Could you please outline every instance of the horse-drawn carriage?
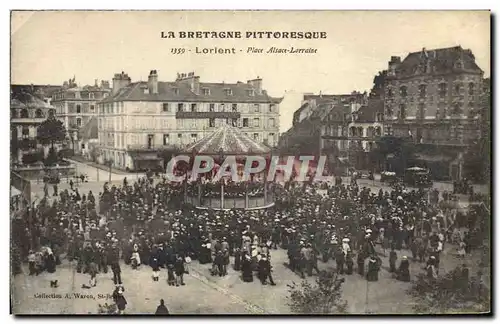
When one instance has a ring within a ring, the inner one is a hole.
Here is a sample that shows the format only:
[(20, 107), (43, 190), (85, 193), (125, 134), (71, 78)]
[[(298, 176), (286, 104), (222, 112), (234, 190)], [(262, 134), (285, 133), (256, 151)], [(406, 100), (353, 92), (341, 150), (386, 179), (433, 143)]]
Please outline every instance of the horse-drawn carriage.
[(384, 172), (381, 172), (381, 182), (385, 182), (390, 183), (399, 182), (399, 180), (395, 172), (386, 171), (382, 171)]
[(416, 167), (413, 167), (405, 169), (404, 182), (406, 185), (419, 188), (432, 187), (432, 181), (430, 178), (429, 170), (424, 168)]

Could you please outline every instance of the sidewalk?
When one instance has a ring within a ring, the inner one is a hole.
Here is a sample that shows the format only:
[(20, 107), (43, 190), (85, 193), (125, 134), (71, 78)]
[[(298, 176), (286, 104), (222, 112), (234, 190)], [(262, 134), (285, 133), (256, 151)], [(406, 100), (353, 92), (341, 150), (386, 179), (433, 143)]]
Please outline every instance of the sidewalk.
[[(104, 165), (99, 164), (91, 161), (89, 161), (80, 156), (74, 156), (70, 158), (66, 158), (66, 161), (67, 160), (74, 163), (75, 162), (79, 162), (98, 169), (109, 172), (109, 167)], [(136, 173), (131, 173), (112, 167), (111, 172), (116, 174), (123, 175), (132, 175)]]

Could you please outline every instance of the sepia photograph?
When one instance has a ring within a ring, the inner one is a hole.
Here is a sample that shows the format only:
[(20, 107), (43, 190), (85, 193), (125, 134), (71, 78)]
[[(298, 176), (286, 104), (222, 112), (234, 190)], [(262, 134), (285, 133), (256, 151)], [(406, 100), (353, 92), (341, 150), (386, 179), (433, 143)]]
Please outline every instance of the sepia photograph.
[(436, 315), (492, 315), (492, 229), (491, 12), (487, 10), (447, 11), (217, 10), (138, 11), (128, 10), (10, 10), (10, 306), (12, 315)]

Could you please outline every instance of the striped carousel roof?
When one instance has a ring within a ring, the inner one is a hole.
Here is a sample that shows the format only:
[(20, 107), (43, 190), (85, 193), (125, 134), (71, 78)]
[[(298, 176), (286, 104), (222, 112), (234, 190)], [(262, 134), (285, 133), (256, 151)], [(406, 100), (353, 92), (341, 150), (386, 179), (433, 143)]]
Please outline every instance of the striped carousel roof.
[(224, 124), (218, 129), (209, 135), (194, 143), (189, 145), (186, 149), (186, 151), (214, 155), (221, 153), (221, 151), (226, 154), (236, 155), (245, 154), (266, 154), (271, 151), (269, 147), (252, 139), (252, 138), (245, 134), (239, 129), (228, 124)]

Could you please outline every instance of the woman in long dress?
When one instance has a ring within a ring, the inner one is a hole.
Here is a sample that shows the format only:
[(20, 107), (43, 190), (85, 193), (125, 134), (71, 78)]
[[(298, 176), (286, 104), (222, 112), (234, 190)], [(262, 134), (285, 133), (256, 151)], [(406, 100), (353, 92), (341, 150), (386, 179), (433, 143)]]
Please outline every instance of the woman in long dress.
[(465, 258), (466, 253), (465, 249), (466, 245), (463, 241), (460, 241), (458, 251), (458, 256), (461, 258)]
[(253, 279), (252, 262), (251, 258), (246, 251), (242, 257), (242, 277), (244, 282), (253, 282)]

